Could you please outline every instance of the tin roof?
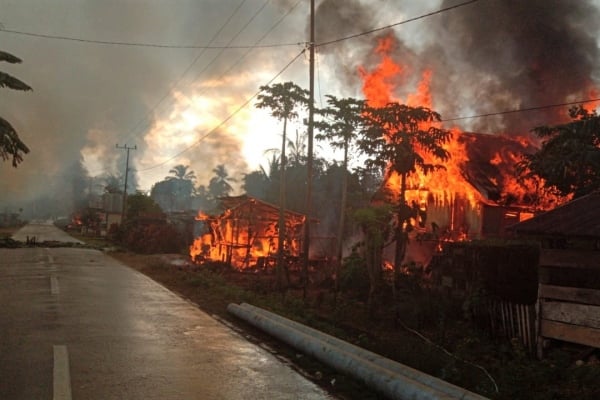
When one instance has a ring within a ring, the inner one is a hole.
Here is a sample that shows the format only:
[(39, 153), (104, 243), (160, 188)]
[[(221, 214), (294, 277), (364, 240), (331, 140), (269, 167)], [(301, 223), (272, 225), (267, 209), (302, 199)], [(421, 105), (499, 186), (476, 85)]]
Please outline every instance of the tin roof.
[(511, 226), (508, 229), (520, 234), (532, 234), (555, 235), (592, 238), (600, 238), (600, 191), (596, 191), (571, 201), (551, 210), (530, 219)]

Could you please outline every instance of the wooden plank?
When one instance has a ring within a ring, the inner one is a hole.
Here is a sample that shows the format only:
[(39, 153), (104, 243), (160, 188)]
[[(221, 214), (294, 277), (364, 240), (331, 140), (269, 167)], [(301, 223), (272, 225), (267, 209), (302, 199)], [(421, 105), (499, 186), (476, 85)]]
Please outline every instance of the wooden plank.
[(592, 328), (584, 327), (546, 320), (541, 320), (541, 336), (548, 338), (556, 339), (598, 348), (600, 348), (600, 330)]
[(544, 301), (542, 305), (542, 318), (549, 320), (600, 329), (600, 306), (596, 306), (562, 302), (550, 301)]
[(586, 304), (596, 305), (600, 305), (600, 290), (576, 288), (550, 285), (541, 285), (540, 286), (540, 298), (546, 298), (569, 301)]

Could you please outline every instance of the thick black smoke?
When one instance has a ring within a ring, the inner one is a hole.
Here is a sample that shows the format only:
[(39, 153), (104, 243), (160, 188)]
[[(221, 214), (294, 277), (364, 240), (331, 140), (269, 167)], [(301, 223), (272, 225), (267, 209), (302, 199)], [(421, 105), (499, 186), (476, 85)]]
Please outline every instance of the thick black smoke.
[[(447, 100), (452, 100), (451, 93), (467, 91), (473, 95), (470, 107), (481, 113), (518, 108), (535, 107), (589, 98), (589, 92), (598, 82), (594, 82), (594, 75), (598, 73), (600, 54), (597, 38), (600, 17), (597, 8), (588, 1), (548, 0), (505, 0), (501, 1), (483, 1), (443, 14), (435, 30), (440, 39), (438, 52), (444, 52), (447, 62), (443, 66), (451, 69), (453, 87), (448, 87), (443, 80), (436, 80), (436, 88), (444, 92)], [(557, 122), (558, 111), (565, 108), (515, 114), (503, 117), (503, 123), (508, 133), (528, 130), (537, 125)], [(452, 104), (454, 113), (461, 110), (461, 104)], [(456, 1), (444, 0), (442, 7), (452, 5)], [(478, 125), (483, 126), (487, 121), (483, 120)]]
[[(445, 118), (450, 118), (524, 108), (536, 107), (590, 98), (590, 89), (598, 85), (600, 53), (596, 39), (600, 20), (597, 6), (588, 1), (549, 0), (505, 0), (501, 1), (481, 1), (399, 26), (382, 33), (396, 35), (399, 43), (392, 57), (413, 75), (413, 79), (403, 78), (396, 94), (400, 99), (412, 91), (421, 71), (428, 67), (433, 72), (431, 85), (434, 107)], [(359, 1), (325, 0), (319, 5), (317, 19), (317, 43), (380, 27), (457, 4), (455, 0), (445, 0), (440, 4), (417, 5), (409, 1), (388, 3)], [(352, 87), (360, 87), (358, 66), (370, 67), (374, 61), (372, 53), (377, 43), (376, 35), (368, 35), (319, 48), (320, 53), (340, 60), (336, 68), (346, 84)], [(566, 107), (546, 109), (539, 111), (457, 121), (465, 129), (489, 132), (523, 133), (538, 125), (558, 122), (558, 118), (565, 115)]]

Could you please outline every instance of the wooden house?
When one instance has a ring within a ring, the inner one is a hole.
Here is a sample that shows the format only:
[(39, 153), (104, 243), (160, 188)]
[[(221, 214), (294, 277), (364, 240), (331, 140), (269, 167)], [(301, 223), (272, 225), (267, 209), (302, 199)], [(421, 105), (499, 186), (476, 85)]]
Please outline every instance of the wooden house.
[[(216, 216), (200, 215), (196, 218), (200, 225), (200, 232), (191, 249), (191, 257), (197, 261), (206, 260), (221, 261), (240, 269), (251, 267), (264, 267), (275, 262), (279, 240), (279, 220), (280, 210), (278, 206), (263, 201), (246, 195), (219, 198), (221, 205), (226, 211)], [(305, 215), (288, 210), (284, 210), (284, 252), (287, 259), (299, 258), (302, 246), (302, 236), (304, 225)]]
[(540, 357), (549, 338), (600, 348), (600, 190), (567, 203), (509, 228), (515, 235), (539, 240), (542, 248), (540, 253), (539, 270), (538, 327), (539, 336), (538, 351)]

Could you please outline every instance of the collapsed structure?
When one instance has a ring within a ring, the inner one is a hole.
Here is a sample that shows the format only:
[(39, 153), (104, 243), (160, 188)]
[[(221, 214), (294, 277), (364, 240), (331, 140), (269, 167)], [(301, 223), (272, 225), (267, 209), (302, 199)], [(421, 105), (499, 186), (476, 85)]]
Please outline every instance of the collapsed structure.
[[(211, 216), (200, 212), (196, 218), (200, 222), (200, 232), (190, 249), (190, 254), (193, 260), (197, 262), (206, 260), (221, 261), (240, 269), (251, 267), (266, 267), (275, 264), (279, 241), (279, 232), (278, 228), (279, 214), (279, 207), (246, 195), (220, 198), (221, 205), (226, 210), (218, 216)], [(285, 227), (283, 247), (285, 256), (288, 260), (299, 258), (302, 245), (302, 235), (305, 219), (305, 215), (288, 210), (284, 210), (284, 223)]]

